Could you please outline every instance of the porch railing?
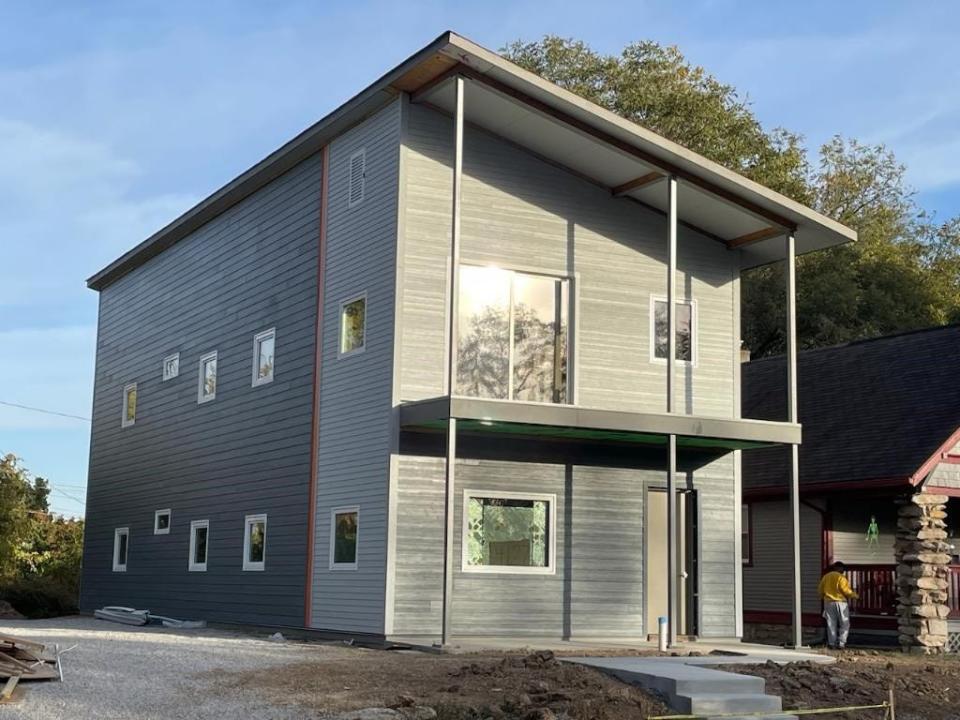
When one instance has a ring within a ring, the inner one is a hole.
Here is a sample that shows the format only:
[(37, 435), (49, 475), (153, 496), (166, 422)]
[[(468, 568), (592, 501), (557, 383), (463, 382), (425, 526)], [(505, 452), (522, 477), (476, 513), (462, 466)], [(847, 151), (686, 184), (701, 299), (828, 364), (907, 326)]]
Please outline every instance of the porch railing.
[[(851, 612), (859, 615), (880, 616), (895, 616), (897, 592), (896, 579), (896, 568), (892, 565), (851, 565), (846, 567), (846, 573), (852, 587), (861, 596), (856, 600), (850, 602)], [(948, 593), (948, 605), (950, 609), (950, 617), (960, 617), (960, 564), (951, 566)]]

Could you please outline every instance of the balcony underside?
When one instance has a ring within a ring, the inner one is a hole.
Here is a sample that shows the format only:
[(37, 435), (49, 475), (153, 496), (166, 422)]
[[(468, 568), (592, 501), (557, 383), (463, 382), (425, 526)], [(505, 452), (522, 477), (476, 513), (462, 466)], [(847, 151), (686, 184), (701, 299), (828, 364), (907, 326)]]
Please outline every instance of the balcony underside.
[(801, 425), (792, 423), (655, 413), (636, 413), (595, 409), (568, 405), (556, 405), (472, 398), (444, 396), (403, 404), (399, 408), (401, 430), (408, 432), (442, 432), (450, 418), (456, 418), (458, 434), (464, 434), (524, 438), (574, 443), (585, 442), (612, 443), (643, 446), (666, 446), (670, 434), (676, 435), (678, 447), (705, 451), (722, 452), (801, 442)]

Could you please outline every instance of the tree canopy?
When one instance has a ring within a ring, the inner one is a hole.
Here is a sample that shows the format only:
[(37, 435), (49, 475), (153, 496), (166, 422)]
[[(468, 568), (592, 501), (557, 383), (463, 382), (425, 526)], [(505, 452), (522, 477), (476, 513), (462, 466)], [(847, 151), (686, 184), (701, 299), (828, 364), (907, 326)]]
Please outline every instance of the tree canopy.
[[(783, 128), (764, 128), (744, 97), (700, 67), (689, 62), (677, 48), (648, 41), (629, 43), (619, 55), (603, 55), (577, 40), (548, 36), (536, 42), (514, 42), (501, 50), (507, 58), (557, 84), (859, 231), (859, 241), (798, 258), (798, 339), (801, 348), (811, 348), (960, 320), (960, 216), (939, 224), (918, 207), (904, 176), (905, 169), (884, 145), (868, 145), (837, 135), (811, 156), (799, 134)], [(756, 357), (782, 352), (785, 344), (782, 266), (771, 265), (743, 274), (743, 341)]]

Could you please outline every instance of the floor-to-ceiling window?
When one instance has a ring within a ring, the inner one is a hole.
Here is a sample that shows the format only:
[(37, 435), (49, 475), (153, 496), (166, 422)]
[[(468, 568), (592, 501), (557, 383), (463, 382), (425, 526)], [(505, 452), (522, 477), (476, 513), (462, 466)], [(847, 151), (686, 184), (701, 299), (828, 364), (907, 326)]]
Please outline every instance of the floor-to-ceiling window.
[(560, 403), (567, 402), (568, 330), (569, 281), (564, 278), (518, 272), (492, 267), (462, 266), (460, 270), (457, 377), (457, 394), (487, 398)]

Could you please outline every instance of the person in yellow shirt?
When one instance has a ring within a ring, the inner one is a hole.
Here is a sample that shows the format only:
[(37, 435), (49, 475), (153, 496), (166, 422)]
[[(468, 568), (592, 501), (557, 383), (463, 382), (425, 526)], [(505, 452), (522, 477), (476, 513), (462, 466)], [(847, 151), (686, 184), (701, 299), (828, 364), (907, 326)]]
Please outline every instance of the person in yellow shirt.
[(823, 616), (827, 624), (827, 645), (832, 649), (845, 649), (850, 627), (850, 618), (848, 600), (858, 598), (858, 594), (853, 589), (844, 574), (845, 564), (839, 561), (832, 564), (830, 570), (821, 578), (818, 588), (818, 593), (824, 604)]

